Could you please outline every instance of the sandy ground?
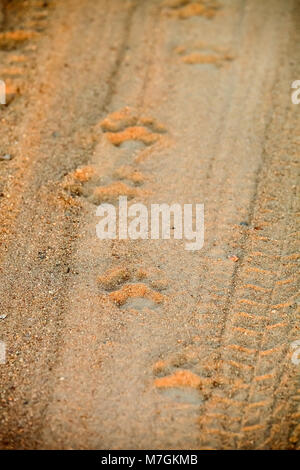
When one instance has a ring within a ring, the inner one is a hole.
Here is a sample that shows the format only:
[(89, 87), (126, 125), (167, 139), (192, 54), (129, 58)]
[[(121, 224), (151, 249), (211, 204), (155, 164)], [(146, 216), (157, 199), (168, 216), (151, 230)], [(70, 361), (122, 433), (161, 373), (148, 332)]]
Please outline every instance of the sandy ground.
[[(2, 449), (290, 449), (300, 448), (299, 365), (292, 362), (292, 341), (300, 340), (297, 286), (299, 187), (299, 106), (291, 103), (291, 83), (300, 77), (300, 8), (298, 0), (238, 0), (202, 1), (122, 0), (3, 1), (0, 16), (0, 77), (7, 84), (7, 106), (0, 105), (1, 132), (0, 159), (0, 339), (7, 347), (6, 364), (0, 365), (0, 445)], [(96, 236), (96, 206), (104, 201), (115, 203), (119, 195), (128, 195), (133, 203), (205, 203), (205, 241), (201, 251), (187, 251), (184, 240), (99, 240)]]

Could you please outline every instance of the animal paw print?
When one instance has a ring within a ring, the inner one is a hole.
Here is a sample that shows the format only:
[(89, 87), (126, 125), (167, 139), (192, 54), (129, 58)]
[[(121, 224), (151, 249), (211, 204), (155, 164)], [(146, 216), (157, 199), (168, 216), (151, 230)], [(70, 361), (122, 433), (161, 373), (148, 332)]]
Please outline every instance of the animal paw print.
[[(138, 197), (148, 196), (151, 193), (138, 187), (147, 179), (142, 173), (132, 167), (128, 166), (121, 167), (114, 172), (112, 176), (108, 175), (103, 175), (94, 166), (85, 166), (70, 173), (64, 178), (62, 186), (72, 196), (83, 196), (91, 202), (96, 205), (106, 202), (114, 203), (118, 201), (119, 196), (127, 196), (128, 200)], [(103, 184), (103, 181), (109, 181), (109, 184)], [(129, 182), (119, 181), (122, 179)], [(118, 177), (118, 180), (113, 180)]]
[(141, 189), (140, 187), (147, 179), (145, 175), (135, 167), (128, 165), (123, 165), (113, 172), (112, 178), (117, 180), (105, 186), (101, 186), (94, 189), (92, 200), (95, 204), (99, 204), (103, 202), (116, 202), (120, 196), (126, 196), (128, 200), (138, 197), (142, 197), (150, 195), (152, 192)]
[(202, 43), (192, 45), (188, 46), (180, 46), (176, 47), (175, 51), (180, 57), (182, 62), (189, 65), (202, 64), (211, 64), (217, 67), (221, 67), (231, 62), (234, 58), (229, 52), (228, 50), (214, 46), (210, 46)]
[(207, 357), (206, 361), (200, 360), (199, 340), (201, 343), (201, 338), (195, 336), (188, 345), (187, 345), (179, 352), (170, 355), (166, 358), (161, 358), (154, 364), (153, 369), (154, 380), (153, 384), (155, 388), (169, 397), (177, 401), (195, 404), (200, 404), (203, 400), (208, 398), (213, 388), (218, 385), (217, 381), (213, 375), (215, 368), (215, 363), (214, 358)]
[(212, 0), (165, 0), (164, 5), (162, 6), (166, 7), (166, 12), (168, 16), (180, 19), (187, 19), (196, 16), (203, 16), (209, 19), (214, 18), (220, 6), (219, 2)]
[(164, 289), (163, 284), (159, 287), (159, 279), (148, 280), (149, 275), (146, 271), (138, 270), (130, 270), (121, 266), (119, 266), (109, 270), (103, 275), (98, 278), (98, 283), (104, 290), (109, 292), (109, 299), (114, 302), (117, 306), (121, 307), (125, 305), (135, 310), (141, 310), (145, 308), (150, 308), (152, 309), (164, 302), (165, 296), (158, 291)]
[(152, 118), (139, 118), (136, 112), (127, 106), (119, 111), (114, 112), (107, 116), (100, 124), (102, 130), (111, 144), (118, 146), (127, 141), (138, 141), (147, 146), (151, 145), (159, 141), (166, 130), (164, 126), (156, 120)]
[[(126, 196), (129, 200), (138, 197), (150, 196), (151, 192), (140, 187), (149, 179), (138, 169), (137, 165), (146, 156), (143, 152), (149, 149), (143, 149), (136, 159), (130, 158), (129, 164), (122, 165), (117, 168), (113, 168), (114, 165), (104, 172), (100, 165), (86, 166), (66, 175), (63, 181), (63, 189), (67, 191), (73, 196), (83, 196), (96, 205), (106, 202), (117, 203), (119, 196)], [(131, 108), (127, 107), (119, 111), (109, 115), (99, 124), (102, 130), (112, 144), (118, 147), (124, 142), (131, 140), (136, 140), (147, 146), (149, 146), (160, 141), (166, 131), (165, 127), (156, 120), (152, 118), (139, 118)], [(93, 138), (97, 136), (99, 126), (94, 127), (95, 134)]]
[(176, 402), (199, 406), (202, 402), (204, 397), (202, 390), (205, 384), (205, 380), (189, 368), (188, 364), (185, 364), (184, 361), (180, 361), (180, 365), (177, 365), (171, 361), (159, 360), (154, 364), (153, 373), (156, 377), (154, 380), (154, 387), (169, 399)]

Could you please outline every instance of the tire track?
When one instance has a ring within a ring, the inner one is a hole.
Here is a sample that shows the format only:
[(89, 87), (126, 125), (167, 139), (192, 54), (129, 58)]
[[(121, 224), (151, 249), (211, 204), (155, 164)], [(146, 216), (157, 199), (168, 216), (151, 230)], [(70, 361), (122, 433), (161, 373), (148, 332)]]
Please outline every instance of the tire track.
[[(229, 421), (225, 420), (222, 424), (221, 428), (217, 426), (214, 431), (217, 435), (219, 434), (220, 441), (216, 440), (214, 441), (214, 445), (218, 448), (224, 448), (224, 446), (231, 448), (238, 446), (237, 441), (238, 439), (242, 448), (249, 448), (250, 445), (252, 449), (253, 448), (259, 448), (259, 446), (272, 445), (276, 446), (270, 438), (265, 444), (261, 433), (261, 429), (265, 430), (265, 426), (256, 423), (259, 422), (263, 422), (272, 421), (272, 415), (269, 419), (267, 412), (271, 409), (265, 407), (265, 397), (261, 395), (257, 401), (261, 402), (262, 410), (261, 414), (255, 414), (254, 419), (255, 424), (248, 426), (244, 426), (244, 431), (248, 432), (243, 432), (241, 428), (237, 428), (236, 423), (234, 423), (232, 427), (233, 431), (230, 431), (230, 427), (229, 423), (231, 415), (237, 417), (236, 411), (232, 408), (228, 407), (227, 403), (223, 408), (222, 415), (227, 416)], [(244, 249), (244, 254), (240, 257), (240, 261), (237, 267), (235, 275), (235, 281), (233, 284), (233, 288), (230, 293), (229, 300), (231, 306), (227, 307), (227, 312), (230, 312), (230, 316), (227, 320), (227, 326), (228, 327), (224, 328), (222, 337), (223, 337), (222, 343), (226, 346), (226, 335), (227, 337), (227, 343), (230, 337), (230, 343), (234, 345), (235, 343), (240, 349), (239, 359), (238, 363), (232, 363), (233, 366), (232, 371), (233, 375), (237, 370), (236, 367), (242, 367), (243, 363), (243, 355), (245, 358), (245, 354), (241, 354), (243, 345), (240, 345), (241, 337), (240, 339), (238, 335), (234, 341), (234, 334), (231, 334), (230, 331), (232, 327), (235, 311), (233, 311), (233, 317), (231, 311), (233, 306), (235, 305), (239, 298), (235, 293), (237, 289), (241, 290), (241, 279), (243, 270), (249, 270), (248, 263), (251, 262), (251, 256), (248, 261), (248, 256), (246, 256), (249, 251)], [(257, 347), (256, 356), (257, 362), (253, 361), (254, 363), (256, 362), (256, 370), (258, 367), (259, 361), (261, 361), (261, 356), (257, 354), (270, 334), (270, 328), (274, 329), (277, 325), (272, 323), (268, 325), (271, 320), (267, 315), (265, 318), (266, 323), (258, 324), (258, 330), (260, 339)], [(269, 157), (266, 161), (267, 166), (262, 164), (260, 169), (258, 173), (258, 178), (259, 182), (256, 186), (260, 188), (261, 198), (267, 199), (267, 189), (265, 188), (265, 184), (268, 174), (273, 175), (274, 171), (276, 175), (276, 170), (272, 169), (273, 162), (268, 163)], [(251, 374), (252, 366), (246, 366), (247, 362), (245, 360), (245, 367), (246, 367), (245, 376), (247, 378), (245, 382), (240, 384), (240, 389), (236, 392), (235, 392), (233, 388), (231, 393), (230, 390), (227, 390), (226, 394), (234, 397), (236, 393), (238, 397), (239, 395), (243, 396), (241, 389), (250, 386), (246, 384), (251, 380), (247, 377), (249, 372)], [(264, 309), (265, 311), (265, 306), (273, 304), (267, 300), (268, 296), (271, 296), (275, 286), (273, 283), (272, 289), (269, 293), (266, 288), (267, 294), (262, 293), (259, 297), (265, 302)], [(273, 136), (278, 134), (279, 130), (280, 129), (274, 128), (277, 123), (274, 119), (275, 123), (271, 122), (270, 126), (268, 126), (268, 130), (267, 134)], [(283, 89), (288, 81), (293, 79), (289, 77), (288, 80), (285, 76), (285, 80), (282, 80), (282, 89), (277, 90), (277, 93), (273, 93), (275, 97), (276, 95), (277, 101), (279, 96), (284, 96), (284, 92)], [(251, 321), (256, 318), (257, 318), (258, 314), (253, 312), (253, 314), (244, 309), (243, 315), (245, 319), (248, 314), (248, 324), (251, 324), (250, 319), (251, 316)], [(254, 410), (255, 403), (248, 403), (249, 397), (245, 396), (240, 404), (244, 403), (243, 407), (249, 407), (248, 410), (252, 406)], [(245, 410), (244, 408), (242, 412), (243, 416), (244, 425), (247, 421), (251, 422), (251, 414)], [(253, 207), (249, 212), (253, 214), (254, 210), (259, 202), (260, 205), (259, 198), (254, 204), (254, 202), (257, 197), (256, 195), (257, 191), (255, 191), (253, 201), (251, 205)], [(284, 363), (285, 364), (284, 360), (287, 353), (288, 344), (282, 352), (281, 359), (282, 368)], [(229, 374), (230, 377), (230, 367), (228, 371), (225, 366), (222, 365), (223, 373), (225, 378)], [(247, 302), (251, 305), (256, 306), (261, 309), (263, 304), (253, 302), (249, 299)], [(252, 220), (252, 217), (250, 217), (249, 227), (250, 226), (260, 225), (258, 221)], [(267, 146), (268, 153), (275, 153), (270, 142)], [(290, 185), (293, 176), (292, 174), (288, 174), (287, 184)], [(269, 265), (268, 263), (273, 261), (266, 259), (264, 263), (261, 263), (264, 268)], [(242, 330), (245, 334), (252, 334), (250, 330), (244, 330), (237, 328), (239, 330), (239, 334)], [(265, 334), (265, 340), (260, 328), (268, 328)], [(224, 364), (224, 355), (226, 358), (226, 354), (222, 352), (223, 359), (219, 364)], [(244, 242), (249, 245), (249, 238), (244, 237)], [(288, 205), (285, 210), (288, 216), (290, 215)], [(288, 171), (289, 165), (289, 161), (285, 163), (285, 167)], [(260, 237), (264, 240), (262, 244), (266, 245), (266, 241), (269, 240), (262, 237)], [(283, 101), (280, 106), (283, 108), (287, 105)], [(278, 182), (276, 187), (281, 188), (281, 181)], [(293, 158), (291, 155), (290, 165), (293, 166)], [(281, 234), (284, 230), (285, 224), (283, 223), (281, 230)], [(251, 396), (255, 396), (258, 392), (253, 391)], [(205, 414), (207, 413), (204, 412), (203, 422), (206, 422)], [(293, 139), (293, 134), (289, 135), (291, 142)], [(272, 186), (269, 188), (273, 188), (274, 182), (271, 176)], [(278, 262), (279, 267), (283, 260), (280, 263), (280, 257), (278, 257)], [(250, 342), (252, 349), (254, 337)], [(248, 286), (252, 288), (255, 287), (259, 290), (264, 290), (254, 286)], [(233, 398), (233, 405), (236, 409), (236, 404)], [(275, 226), (273, 230), (269, 230), (273, 235), (274, 233)], [(295, 184), (297, 180), (296, 175), (294, 175)], [(250, 353), (250, 350), (245, 350), (244, 352)], [(273, 410), (272, 402), (270, 405), (272, 411)], [(279, 189), (279, 198), (280, 199), (281, 194)], [(259, 217), (263, 220), (263, 214)], [(278, 327), (280, 327), (282, 323), (278, 323)], [(277, 384), (274, 384), (274, 392)], [(272, 132), (270, 132), (269, 128), (271, 126)], [(259, 174), (263, 169), (261, 177)], [(291, 194), (290, 199), (295, 196)], [(281, 341), (283, 340), (284, 336), (281, 336)], [(292, 155), (295, 152), (291, 149)], [(265, 151), (265, 156), (267, 155), (267, 151)], [(256, 256), (254, 252), (253, 254), (254, 258)], [(272, 263), (269, 266), (273, 268)], [(211, 401), (214, 402), (214, 396)], [(295, 123), (294, 126), (290, 126), (291, 128), (295, 127)], [(291, 324), (293, 324), (292, 320), (290, 319)], [(229, 331), (225, 334), (226, 329)], [(255, 386), (253, 385), (253, 389), (255, 390)], [(224, 432), (220, 431), (224, 428)], [(230, 433), (232, 433), (232, 437), (230, 437)], [(288, 137), (286, 142), (289, 142)], [(280, 149), (279, 144), (277, 149)], [(217, 411), (220, 412), (220, 407)], [(272, 254), (272, 247), (270, 250)], [(278, 231), (280, 234), (280, 230), (275, 230)], [(287, 129), (289, 126), (287, 123)], [(271, 192), (275, 192), (271, 189)], [(265, 230), (268, 230), (267, 226)], [(272, 195), (273, 199), (275, 197)], [(260, 351), (263, 353), (265, 351)], [(208, 408), (210, 405), (208, 403)], [(273, 437), (275, 440), (275, 435)], [(288, 70), (288, 67), (285, 68)], [(241, 266), (241, 269), (238, 268)], [(293, 292), (296, 294), (296, 291)], [(285, 314), (282, 315), (285, 317)], [(279, 357), (276, 358), (279, 360)], [(269, 388), (267, 393), (268, 394), (269, 390)], [(205, 443), (208, 445), (208, 442)], [(278, 108), (280, 107), (278, 104)], [(276, 346), (275, 351), (276, 353)], [(231, 356), (232, 354), (228, 355)], [(280, 369), (279, 374), (280, 376)], [(276, 398), (276, 392), (275, 395)]]

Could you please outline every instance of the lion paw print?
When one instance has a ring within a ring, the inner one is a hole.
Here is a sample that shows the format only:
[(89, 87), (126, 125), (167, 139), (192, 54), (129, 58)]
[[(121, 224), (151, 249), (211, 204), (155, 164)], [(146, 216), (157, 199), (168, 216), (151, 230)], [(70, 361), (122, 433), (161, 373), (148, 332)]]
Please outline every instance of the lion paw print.
[(143, 173), (133, 166), (129, 165), (124, 165), (113, 171), (111, 175), (102, 175), (100, 171), (95, 167), (91, 166), (85, 166), (77, 169), (73, 172), (69, 173), (64, 179), (63, 184), (63, 189), (73, 196), (80, 196), (84, 197), (94, 204), (98, 205), (104, 202), (116, 203), (120, 196), (127, 196), (128, 200), (138, 197), (148, 196), (150, 191), (143, 190), (140, 186), (148, 179)]
[(196, 44), (177, 46), (175, 49), (175, 53), (179, 55), (182, 62), (189, 65), (204, 64), (209, 64), (213, 65), (217, 67), (222, 67), (231, 62), (234, 58), (227, 49), (219, 47), (213, 46), (208, 45), (203, 43), (196, 43)]
[(126, 107), (121, 110), (108, 115), (101, 123), (95, 126), (95, 136), (98, 136), (99, 126), (111, 144), (117, 147), (127, 141), (134, 140), (140, 142), (147, 147), (134, 159), (131, 155), (127, 163), (115, 168), (113, 164), (108, 170), (103, 170), (101, 166), (96, 164), (79, 168), (72, 172), (66, 175), (63, 181), (63, 189), (73, 196), (83, 196), (91, 202), (96, 205), (106, 202), (117, 203), (119, 196), (126, 196), (128, 200), (148, 196), (153, 192), (140, 188), (149, 178), (141, 172), (138, 165), (148, 154), (149, 147), (156, 143), (161, 143), (168, 144), (168, 138), (162, 135), (166, 132), (165, 127), (155, 119), (145, 117), (139, 118), (136, 113), (130, 107)]
[(213, 372), (215, 369), (214, 357), (208, 357), (203, 361), (202, 355), (199, 346), (200, 338), (196, 336), (192, 339), (190, 344), (186, 345), (181, 352), (175, 353), (159, 359), (153, 366), (153, 370), (154, 380), (153, 384), (155, 388), (168, 397), (176, 401), (199, 405), (204, 400), (208, 398), (212, 389), (218, 385), (216, 378), (213, 378)]
[(163, 5), (168, 16), (180, 19), (187, 19), (196, 16), (203, 16), (209, 19), (214, 18), (216, 14), (220, 7), (220, 5), (217, 1), (211, 0), (165, 0)]
[(108, 294), (109, 299), (119, 307), (127, 306), (135, 310), (141, 310), (146, 307), (152, 309), (162, 304), (165, 300), (165, 296), (160, 291), (166, 289), (168, 284), (167, 281), (158, 276), (153, 276), (152, 273), (142, 270), (134, 270), (132, 271), (125, 267), (118, 266), (109, 270), (97, 279), (98, 285), (105, 290)]
[(200, 406), (203, 400), (202, 390), (204, 383), (201, 377), (189, 369), (184, 367), (184, 363), (181, 368), (176, 368), (166, 361), (160, 360), (155, 363), (153, 368), (153, 372), (156, 377), (154, 380), (154, 387), (167, 398), (175, 402)]
[(114, 112), (108, 115), (100, 124), (101, 129), (105, 134), (110, 143), (116, 146), (120, 146), (124, 142), (133, 140), (138, 141), (147, 146), (151, 145), (161, 140), (162, 134), (166, 133), (166, 128), (160, 123), (157, 120), (150, 117), (145, 117), (139, 118), (136, 112), (131, 107), (126, 107), (118, 111)]

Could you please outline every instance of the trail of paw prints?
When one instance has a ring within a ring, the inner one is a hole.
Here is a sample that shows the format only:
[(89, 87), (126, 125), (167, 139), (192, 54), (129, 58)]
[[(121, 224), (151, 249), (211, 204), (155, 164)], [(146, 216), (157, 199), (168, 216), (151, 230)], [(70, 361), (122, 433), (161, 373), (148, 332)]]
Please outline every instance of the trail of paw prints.
[(167, 297), (161, 292), (168, 288), (168, 281), (163, 279), (159, 270), (152, 270), (130, 269), (127, 267), (117, 266), (107, 271), (97, 278), (98, 286), (107, 293), (108, 297), (114, 304), (120, 308), (126, 308), (135, 313), (145, 310), (154, 310), (163, 304)]
[(213, 65), (217, 67), (223, 67), (227, 65), (234, 60), (234, 56), (227, 49), (215, 46), (208, 45), (203, 43), (194, 43), (196, 44), (183, 45), (177, 46), (174, 51), (180, 58), (181, 62), (185, 64), (191, 65), (200, 64), (209, 64)]
[(184, 20), (193, 17), (198, 16), (202, 16), (210, 19), (214, 18), (220, 8), (219, 2), (212, 0), (165, 0), (163, 3), (164, 11), (167, 16)]
[(117, 203), (119, 196), (127, 196), (128, 200), (136, 198), (142, 198), (151, 195), (151, 191), (141, 188), (150, 178), (142, 173), (137, 165), (148, 155), (143, 152), (157, 143), (161, 144), (164, 139), (168, 140), (165, 135), (166, 131), (165, 127), (155, 119), (150, 117), (143, 117), (139, 118), (136, 112), (131, 108), (127, 107), (115, 112), (111, 113), (99, 124), (95, 126), (93, 137), (94, 141), (98, 140), (100, 131), (114, 147), (119, 147), (123, 143), (131, 140), (140, 142), (146, 149), (139, 151), (136, 157), (130, 153), (127, 157), (121, 155), (120, 159), (126, 158), (130, 162), (116, 167), (116, 164), (108, 165), (104, 170), (101, 164), (79, 168), (65, 177), (63, 183), (63, 188), (73, 196), (83, 196), (97, 206), (103, 202)]

